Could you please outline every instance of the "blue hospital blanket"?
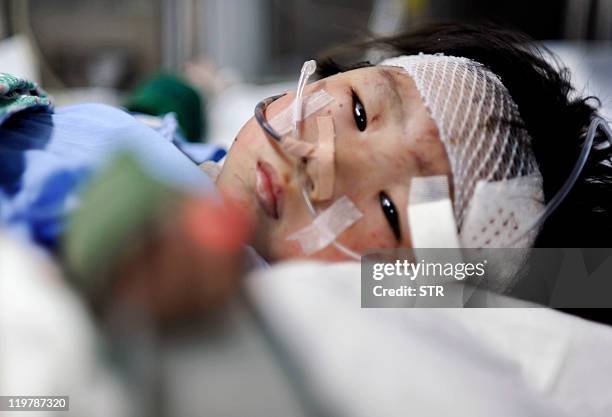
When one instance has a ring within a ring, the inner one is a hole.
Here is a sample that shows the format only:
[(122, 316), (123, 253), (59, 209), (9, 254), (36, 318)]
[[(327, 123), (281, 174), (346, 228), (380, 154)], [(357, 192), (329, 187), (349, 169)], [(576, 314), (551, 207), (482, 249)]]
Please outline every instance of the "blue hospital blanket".
[[(211, 192), (214, 188), (212, 182), (172, 139), (146, 126), (124, 111), (104, 105), (94, 104), (85, 104), (59, 108), (55, 113), (48, 107), (37, 107), (20, 111), (2, 122), (0, 126), (0, 228), (6, 229), (47, 248), (54, 249), (63, 231), (65, 218), (78, 206), (80, 188), (88, 178), (119, 150), (128, 151), (138, 158), (149, 172), (163, 181), (198, 192)], [(222, 155), (217, 148), (204, 145), (198, 149), (200, 161), (207, 152), (217, 158)]]

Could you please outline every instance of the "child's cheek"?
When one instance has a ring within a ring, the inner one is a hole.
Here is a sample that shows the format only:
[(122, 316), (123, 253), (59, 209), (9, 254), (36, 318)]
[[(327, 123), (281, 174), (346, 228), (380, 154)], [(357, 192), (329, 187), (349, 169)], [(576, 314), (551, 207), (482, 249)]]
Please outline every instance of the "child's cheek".
[(385, 230), (381, 230), (375, 219), (371, 219), (372, 216), (366, 216), (360, 220), (359, 227), (348, 231), (344, 241), (359, 252), (364, 254), (367, 250), (390, 248), (394, 246), (395, 241), (390, 231)]
[(386, 233), (379, 231), (375, 230), (370, 232), (367, 241), (372, 243), (371, 244), (376, 248), (381, 248), (388, 247), (389, 245), (389, 240), (388, 233)]
[(304, 255), (298, 242), (291, 240), (287, 240), (286, 238), (282, 238), (276, 242), (275, 241), (276, 250), (279, 260), (286, 259), (290, 259), (304, 257)]
[(258, 126), (255, 120), (251, 119), (245, 124), (237, 136), (233, 144), (233, 146), (240, 148), (248, 147), (259, 141), (259, 135)]
[(366, 243), (362, 245), (362, 248), (361, 252), (366, 252), (366, 251), (386, 249), (393, 248), (393, 243), (392, 245), (391, 240), (385, 237), (378, 233), (373, 233), (370, 237), (366, 242)]

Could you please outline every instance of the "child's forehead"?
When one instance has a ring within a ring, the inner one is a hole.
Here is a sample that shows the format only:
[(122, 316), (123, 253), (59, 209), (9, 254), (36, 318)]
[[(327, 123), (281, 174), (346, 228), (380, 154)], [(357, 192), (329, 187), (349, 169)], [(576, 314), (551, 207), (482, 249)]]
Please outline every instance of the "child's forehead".
[(400, 68), (398, 67), (382, 65), (373, 65), (371, 66), (364, 67), (348, 70), (326, 78), (330, 80), (337, 78), (335, 77), (341, 78), (346, 77), (357, 78), (365, 82), (381, 81), (385, 78), (392, 83), (393, 83), (396, 76), (407, 76), (408, 74)]
[[(386, 100), (389, 100), (393, 105), (399, 108), (404, 107), (407, 103), (412, 106), (417, 105), (424, 104), (414, 81), (409, 74), (399, 67), (377, 65), (369, 67), (359, 68), (335, 75), (339, 81), (348, 81), (358, 86), (371, 87), (360, 92), (366, 95), (381, 96)], [(329, 80), (333, 82), (334, 79), (330, 77)]]

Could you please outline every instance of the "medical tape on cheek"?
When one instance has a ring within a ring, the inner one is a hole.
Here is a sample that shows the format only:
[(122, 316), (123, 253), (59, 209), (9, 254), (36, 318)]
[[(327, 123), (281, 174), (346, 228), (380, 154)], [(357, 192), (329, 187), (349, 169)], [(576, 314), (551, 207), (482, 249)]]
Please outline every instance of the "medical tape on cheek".
[[(299, 121), (303, 120), (332, 102), (334, 98), (324, 90), (318, 90), (318, 91), (304, 98), (302, 108), (301, 117)], [(292, 131), (293, 127), (294, 117), (295, 116), (293, 102), (292, 104), (272, 118), (269, 123), (274, 130), (282, 136), (287, 134)]]
[(317, 117), (318, 137), (318, 141), (317, 146), (312, 155), (311, 160), (307, 166), (307, 172), (313, 183), (313, 188), (310, 193), (311, 197), (314, 201), (324, 201), (330, 199), (333, 194), (335, 174), (334, 158), (335, 150), (335, 133), (333, 119), (330, 115), (329, 116)]
[(326, 209), (316, 216), (311, 224), (290, 235), (287, 239), (297, 241), (300, 245), (304, 254), (307, 256), (311, 255), (331, 244), (337, 237), (351, 226), (364, 215), (352, 202), (348, 197), (342, 196)]
[(412, 244), (413, 248), (456, 248), (460, 247), (452, 203), (450, 197), (447, 176), (415, 177), (411, 180), (407, 212)]
[(281, 144), (285, 152), (297, 158), (305, 158), (309, 157), (315, 153), (316, 147), (314, 144), (308, 142), (297, 140), (289, 136), (284, 136), (281, 140)]
[[(457, 265), (463, 261), (449, 188), (447, 175), (446, 176), (416, 177), (411, 180), (407, 213), (413, 251), (417, 262), (423, 261), (429, 264), (445, 264), (449, 263)], [(414, 281), (415, 285), (444, 284), (444, 296), (440, 299), (433, 297), (426, 297), (418, 298), (415, 302), (414, 307), (463, 307), (464, 298), (472, 293), (474, 289), (466, 289), (461, 281), (444, 275), (432, 277), (421, 275), (416, 277)]]

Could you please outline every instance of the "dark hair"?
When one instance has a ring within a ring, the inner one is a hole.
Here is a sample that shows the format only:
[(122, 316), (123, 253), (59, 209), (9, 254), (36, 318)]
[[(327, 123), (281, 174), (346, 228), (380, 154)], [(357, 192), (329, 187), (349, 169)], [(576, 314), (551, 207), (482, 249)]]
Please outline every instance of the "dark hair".
[[(499, 76), (518, 106), (522, 118), (533, 140), (533, 149), (543, 177), (545, 200), (550, 201), (567, 179), (577, 160), (590, 122), (595, 115), (599, 100), (593, 97), (577, 97), (570, 82), (569, 72), (552, 53), (524, 34), (492, 25), (436, 24), (395, 36), (371, 40), (333, 51), (320, 58), (319, 75), (324, 77), (348, 70), (373, 65), (367, 62), (345, 65), (340, 60), (359, 51), (381, 51), (386, 56), (441, 53), (469, 58), (479, 62)], [(599, 148), (604, 139), (598, 136), (580, 177), (564, 201), (545, 223), (535, 245), (539, 247), (612, 247), (612, 147)]]

